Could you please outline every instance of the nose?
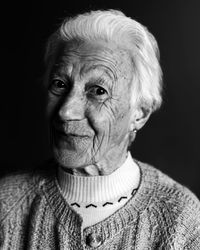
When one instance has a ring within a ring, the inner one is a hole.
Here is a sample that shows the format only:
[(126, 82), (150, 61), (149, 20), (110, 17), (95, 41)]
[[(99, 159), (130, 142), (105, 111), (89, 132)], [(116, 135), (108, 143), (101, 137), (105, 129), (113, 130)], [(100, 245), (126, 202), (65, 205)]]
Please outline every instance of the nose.
[(74, 91), (71, 94), (66, 97), (61, 106), (59, 110), (59, 115), (60, 119), (64, 121), (73, 120), (80, 120), (84, 119), (85, 115), (85, 105), (83, 96), (82, 96)]

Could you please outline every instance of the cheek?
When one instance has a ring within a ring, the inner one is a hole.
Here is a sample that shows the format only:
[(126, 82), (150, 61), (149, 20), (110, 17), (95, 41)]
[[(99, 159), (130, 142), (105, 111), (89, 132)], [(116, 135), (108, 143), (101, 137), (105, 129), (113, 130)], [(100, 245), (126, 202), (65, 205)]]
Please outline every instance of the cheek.
[(101, 105), (97, 107), (96, 105), (90, 105), (87, 110), (86, 112), (86, 116), (89, 124), (90, 126), (93, 130), (95, 134), (95, 138), (94, 138), (97, 143), (103, 142), (105, 143), (108, 139), (110, 131), (110, 127), (112, 127), (112, 123), (111, 118), (105, 107)]
[(93, 128), (97, 137), (99, 137), (99, 140), (102, 140), (102, 136), (104, 139), (104, 141), (110, 141), (110, 139), (113, 143), (115, 141), (119, 142), (125, 135), (126, 134), (128, 129), (128, 125), (130, 121), (130, 110), (129, 105), (120, 105), (114, 106), (114, 105), (110, 107), (108, 105), (103, 107), (100, 109), (90, 109), (88, 113), (88, 120), (91, 125)]
[(130, 121), (129, 116), (125, 115), (124, 115), (120, 117), (119, 118), (114, 125), (113, 130), (113, 137), (115, 140), (115, 141), (119, 143), (124, 140), (125, 137), (128, 133), (129, 129), (129, 125)]
[(50, 93), (47, 98), (46, 111), (47, 118), (50, 119), (52, 118), (53, 114), (55, 114), (56, 110), (58, 106), (59, 101), (58, 98), (55, 97), (50, 95)]
[[(118, 142), (122, 140), (123, 140), (124, 136), (129, 132), (129, 127), (131, 115), (131, 107), (129, 103), (130, 102), (123, 101), (125, 102), (121, 102), (120, 105), (117, 106), (116, 111), (115, 121), (113, 123), (113, 136)], [(124, 100), (126, 100), (125, 98)]]
[(90, 125), (95, 131), (97, 135), (102, 133), (103, 131), (107, 130), (107, 125), (109, 122), (109, 118), (106, 112), (102, 110), (101, 111), (97, 109), (97, 110), (92, 109), (87, 113), (87, 117)]

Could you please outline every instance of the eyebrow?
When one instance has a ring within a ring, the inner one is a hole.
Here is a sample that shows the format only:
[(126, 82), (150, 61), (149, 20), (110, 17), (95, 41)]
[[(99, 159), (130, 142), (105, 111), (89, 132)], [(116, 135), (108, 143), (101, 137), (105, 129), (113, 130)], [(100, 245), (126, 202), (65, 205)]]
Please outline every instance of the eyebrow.
[(69, 80), (70, 77), (67, 72), (63, 72), (63, 69), (64, 63), (62, 64), (57, 63), (55, 64), (54, 64), (50, 72), (50, 74), (49, 74), (51, 78), (54, 77), (63, 78), (63, 77), (67, 80)]
[(104, 86), (107, 82), (105, 79), (100, 76), (101, 77), (95, 78), (93, 78), (89, 80), (86, 84), (88, 86), (89, 85), (93, 85), (95, 80), (95, 83), (100, 85)]

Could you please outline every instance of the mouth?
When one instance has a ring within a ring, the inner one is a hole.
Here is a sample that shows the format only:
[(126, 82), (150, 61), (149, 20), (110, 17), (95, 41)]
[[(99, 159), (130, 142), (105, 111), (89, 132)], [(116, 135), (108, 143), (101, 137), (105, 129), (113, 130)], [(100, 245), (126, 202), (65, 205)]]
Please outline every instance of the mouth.
[(73, 132), (65, 132), (65, 131), (54, 128), (55, 133), (59, 136), (67, 138), (77, 138), (81, 139), (81, 138), (85, 139), (90, 137), (89, 135), (74, 133), (75, 132), (71, 133)]

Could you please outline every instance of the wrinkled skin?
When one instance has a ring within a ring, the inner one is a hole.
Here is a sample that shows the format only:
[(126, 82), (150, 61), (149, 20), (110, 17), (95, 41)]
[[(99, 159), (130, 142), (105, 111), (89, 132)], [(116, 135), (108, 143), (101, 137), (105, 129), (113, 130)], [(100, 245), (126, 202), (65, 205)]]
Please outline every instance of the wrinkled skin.
[(90, 175), (107, 175), (111, 173), (120, 166), (125, 160), (127, 153), (127, 149), (129, 142), (129, 134), (134, 128), (133, 110), (130, 103), (131, 87), (133, 76), (133, 65), (127, 52), (119, 48), (113, 44), (108, 44), (101, 42), (93, 44), (86, 42), (77, 42), (73, 41), (62, 48), (55, 59), (53, 66), (49, 68), (48, 85), (49, 83), (47, 112), (49, 117), (52, 135), (53, 149), (55, 157), (59, 164), (64, 168), (70, 170), (73, 174)]

